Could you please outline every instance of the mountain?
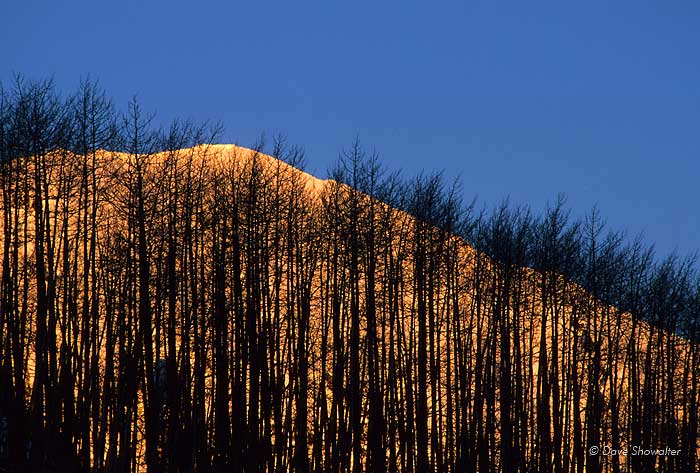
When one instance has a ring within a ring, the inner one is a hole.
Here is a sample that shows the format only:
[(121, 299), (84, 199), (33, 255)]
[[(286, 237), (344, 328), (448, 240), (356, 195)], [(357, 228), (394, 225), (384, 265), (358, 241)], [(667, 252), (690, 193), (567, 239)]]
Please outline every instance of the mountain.
[(0, 362), (0, 466), (45, 471), (609, 471), (698, 471), (698, 453), (698, 299), (688, 267), (654, 263), (649, 252), (600, 234), (595, 217), (586, 226), (570, 222), (559, 205), (540, 218), (504, 206), (489, 216), (476, 216), (461, 205), (456, 193), (436, 175), (404, 181), (383, 174), (378, 163), (356, 146), (344, 155), (330, 180), (320, 180), (283, 161), (300, 164), (301, 152), (280, 146), (271, 155), (232, 145), (202, 145), (159, 152), (134, 145), (135, 153), (57, 150), (26, 154), (2, 162), (2, 296)]

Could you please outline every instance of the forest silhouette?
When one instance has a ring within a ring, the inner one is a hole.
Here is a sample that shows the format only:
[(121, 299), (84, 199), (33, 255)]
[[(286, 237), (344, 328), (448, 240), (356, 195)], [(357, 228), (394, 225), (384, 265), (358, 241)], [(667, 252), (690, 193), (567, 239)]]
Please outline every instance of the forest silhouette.
[[(279, 137), (250, 149), (216, 143), (220, 128), (177, 121), (165, 129), (156, 127), (134, 99), (122, 114), (95, 81), (83, 81), (75, 93), (63, 96), (50, 80), (30, 81), (19, 77), (0, 93), (1, 286), (0, 291), (0, 472), (210, 472), (275, 471), (368, 472), (694, 472), (699, 470), (700, 280), (695, 259), (674, 255), (660, 260), (644, 242), (607, 229), (596, 209), (583, 219), (573, 219), (560, 196), (540, 214), (507, 203), (485, 212), (461, 201), (462, 189), (439, 173), (407, 178), (385, 171), (378, 156), (363, 150), (358, 141), (342, 153), (324, 181), (303, 173), (304, 152)], [(604, 448), (673, 449), (677, 454), (617, 455), (592, 454)]]

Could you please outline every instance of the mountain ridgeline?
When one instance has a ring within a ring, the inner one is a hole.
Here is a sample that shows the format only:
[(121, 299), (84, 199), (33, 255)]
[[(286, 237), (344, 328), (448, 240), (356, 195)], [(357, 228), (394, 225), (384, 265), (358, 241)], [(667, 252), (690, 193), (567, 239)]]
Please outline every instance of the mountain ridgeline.
[[(481, 214), (459, 201), (460, 191), (437, 174), (405, 180), (384, 172), (375, 156), (366, 154), (358, 144), (343, 152), (327, 181), (302, 173), (303, 153), (276, 139), (268, 151), (213, 144), (214, 134), (206, 128), (176, 122), (168, 130), (154, 130), (135, 102), (120, 116), (97, 85), (85, 81), (71, 97), (58, 96), (52, 83), (19, 81), (0, 100), (0, 274), (0, 471), (95, 472), (390, 471), (413, 472), (658, 472), (699, 471), (700, 282), (694, 260), (671, 257), (661, 262), (642, 243), (605, 230), (597, 211), (579, 222), (570, 218), (560, 199), (541, 215), (506, 205)], [(629, 449), (629, 455), (604, 455), (603, 449)], [(664, 451), (632, 456), (632, 448)]]

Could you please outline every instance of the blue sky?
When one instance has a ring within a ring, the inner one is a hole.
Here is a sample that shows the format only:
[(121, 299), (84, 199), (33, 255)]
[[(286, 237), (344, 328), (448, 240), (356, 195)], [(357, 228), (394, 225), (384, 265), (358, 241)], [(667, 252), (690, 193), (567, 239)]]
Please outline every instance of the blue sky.
[(358, 136), (366, 147), (377, 150), (390, 170), (402, 169), (408, 176), (420, 170), (444, 170), (447, 176), (460, 175), (467, 199), (477, 195), (481, 203), (494, 206), (504, 198), (539, 209), (563, 191), (575, 215), (584, 214), (596, 203), (611, 227), (635, 234), (642, 230), (663, 256), (675, 248), (683, 255), (700, 249), (700, 184), (700, 3), (695, 1), (483, 2), (342, 2), (82, 1), (62, 2), (27, 0), (0, 4), (0, 80), (9, 81), (15, 71), (32, 78), (54, 77), (60, 90), (71, 91), (86, 74), (96, 78), (121, 107), (136, 93), (145, 108), (155, 110), (160, 123), (177, 117), (220, 120), (227, 130), (221, 140), (250, 146), (262, 132), (286, 134), (290, 142), (306, 147), (309, 171), (322, 176), (344, 146)]

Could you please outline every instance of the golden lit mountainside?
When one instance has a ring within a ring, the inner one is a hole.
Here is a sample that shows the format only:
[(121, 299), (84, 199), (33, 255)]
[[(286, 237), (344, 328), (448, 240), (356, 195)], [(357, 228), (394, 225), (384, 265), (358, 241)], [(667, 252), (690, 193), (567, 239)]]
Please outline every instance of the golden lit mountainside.
[(343, 155), (330, 180), (320, 180), (298, 169), (302, 153), (279, 146), (270, 155), (231, 145), (208, 145), (146, 153), (133, 141), (135, 153), (41, 151), (2, 161), (2, 288), (0, 328), (0, 470), (67, 471), (414, 471), (418, 472), (509, 471), (698, 471), (698, 419), (700, 362), (697, 325), (700, 304), (691, 270), (681, 263), (658, 263), (638, 245), (602, 235), (595, 216), (578, 225), (557, 205), (540, 217), (506, 207), (480, 217), (461, 206), (456, 192), (436, 176), (403, 181), (383, 174), (377, 162), (356, 146)]

